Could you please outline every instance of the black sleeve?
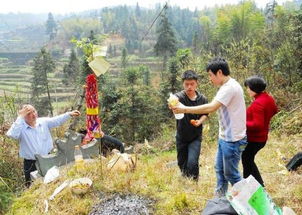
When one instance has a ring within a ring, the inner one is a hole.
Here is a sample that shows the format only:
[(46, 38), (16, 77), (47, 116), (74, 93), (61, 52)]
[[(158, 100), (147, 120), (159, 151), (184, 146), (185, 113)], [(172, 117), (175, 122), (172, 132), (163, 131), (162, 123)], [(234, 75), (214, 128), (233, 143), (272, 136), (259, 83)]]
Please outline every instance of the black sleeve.
[(185, 96), (183, 91), (181, 91), (175, 94), (175, 96), (177, 96), (179, 100), (182, 104), (185, 104)]

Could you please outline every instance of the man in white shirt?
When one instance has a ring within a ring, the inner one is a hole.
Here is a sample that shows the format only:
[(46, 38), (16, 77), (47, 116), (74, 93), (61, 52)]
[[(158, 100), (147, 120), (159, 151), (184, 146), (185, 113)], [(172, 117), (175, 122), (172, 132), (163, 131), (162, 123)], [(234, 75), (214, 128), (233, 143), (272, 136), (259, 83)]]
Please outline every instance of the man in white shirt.
[(35, 161), (35, 154), (46, 155), (50, 152), (53, 147), (53, 143), (50, 131), (51, 128), (57, 127), (65, 122), (72, 116), (79, 116), (80, 112), (76, 110), (51, 118), (47, 117), (38, 118), (37, 110), (31, 105), (24, 105), (19, 112), (19, 116), (8, 131), (6, 135), (12, 138), (19, 140), (20, 149), (19, 151), (20, 157), (24, 158), (24, 171), (26, 183), (26, 186), (29, 186), (31, 182), (30, 176), (30, 172), (34, 171), (36, 170)]
[(229, 181), (232, 185), (241, 180), (241, 176), (238, 169), (239, 162), (241, 158), (241, 154), (247, 145), (246, 136), (246, 109), (244, 99), (243, 91), (239, 83), (234, 79), (229, 76), (230, 72), (228, 64), (223, 58), (217, 57), (210, 61), (206, 69), (209, 75), (209, 78), (214, 85), (220, 87), (215, 97), (211, 103), (198, 106), (190, 107), (182, 105), (172, 108), (175, 113), (186, 113), (203, 114), (215, 112), (217, 109), (219, 116), (219, 132), (218, 149), (216, 159), (216, 165), (215, 165), (217, 180), (216, 195), (223, 196), (227, 193), (228, 185)]

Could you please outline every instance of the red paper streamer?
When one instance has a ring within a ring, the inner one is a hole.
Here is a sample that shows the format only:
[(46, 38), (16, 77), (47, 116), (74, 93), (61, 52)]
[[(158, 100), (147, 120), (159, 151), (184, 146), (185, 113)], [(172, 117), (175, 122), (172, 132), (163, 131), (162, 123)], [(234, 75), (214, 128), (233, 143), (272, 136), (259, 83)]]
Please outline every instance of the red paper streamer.
[(95, 74), (91, 74), (87, 76), (86, 81), (86, 90), (85, 94), (86, 106), (86, 125), (87, 133), (85, 137), (84, 136), (83, 144), (87, 144), (89, 142), (94, 138), (98, 138), (100, 134), (100, 129), (101, 123), (100, 119), (98, 115), (99, 104), (98, 103), (98, 93), (97, 80)]

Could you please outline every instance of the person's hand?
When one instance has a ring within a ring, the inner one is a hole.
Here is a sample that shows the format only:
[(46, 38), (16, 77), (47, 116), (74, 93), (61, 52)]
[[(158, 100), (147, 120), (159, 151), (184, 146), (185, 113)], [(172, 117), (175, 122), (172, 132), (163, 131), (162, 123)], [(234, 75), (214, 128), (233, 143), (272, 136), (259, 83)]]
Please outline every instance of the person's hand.
[(31, 107), (33, 106), (28, 105), (24, 105), (20, 111), (19, 109), (19, 116), (23, 118), (27, 116), (29, 114), (35, 110)]
[(180, 102), (175, 106), (171, 106), (171, 108), (174, 114), (183, 113), (185, 113), (185, 109), (187, 107)]
[(103, 138), (105, 134), (104, 133), (100, 128), (99, 134), (100, 133), (101, 138)]
[(82, 114), (77, 110), (72, 111), (70, 112), (70, 116), (75, 117), (79, 116)]
[(171, 93), (170, 92), (170, 96), (167, 100), (169, 109), (172, 109), (173, 106), (177, 106), (179, 102), (179, 98), (173, 94)]
[(199, 127), (202, 123), (202, 121), (200, 120), (196, 120), (192, 119), (191, 121), (190, 119), (190, 123), (195, 127)]

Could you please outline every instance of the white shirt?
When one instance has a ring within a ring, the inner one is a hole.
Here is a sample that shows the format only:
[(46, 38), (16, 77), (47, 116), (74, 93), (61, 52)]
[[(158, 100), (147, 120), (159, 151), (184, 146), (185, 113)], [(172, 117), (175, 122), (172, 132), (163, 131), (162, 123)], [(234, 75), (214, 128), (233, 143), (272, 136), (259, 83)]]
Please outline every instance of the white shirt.
[(50, 131), (51, 128), (59, 126), (63, 123), (70, 118), (70, 114), (69, 112), (55, 117), (50, 118), (46, 117), (40, 118), (37, 119), (36, 126), (32, 127), (25, 122), (24, 118), (18, 117), (11, 127), (8, 131), (6, 135), (15, 139), (19, 140), (20, 148), (19, 153), (21, 157), (26, 159), (35, 160), (35, 154), (46, 155), (50, 152), (53, 147), (53, 143)]
[(220, 87), (214, 99), (222, 104), (218, 111), (219, 119), (219, 138), (227, 141), (234, 142), (243, 139), (246, 135), (246, 109), (243, 92), (242, 88), (238, 82), (235, 79), (231, 78)]

